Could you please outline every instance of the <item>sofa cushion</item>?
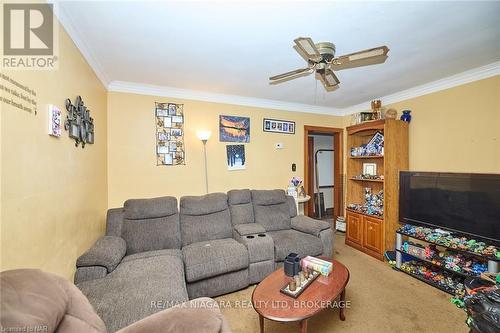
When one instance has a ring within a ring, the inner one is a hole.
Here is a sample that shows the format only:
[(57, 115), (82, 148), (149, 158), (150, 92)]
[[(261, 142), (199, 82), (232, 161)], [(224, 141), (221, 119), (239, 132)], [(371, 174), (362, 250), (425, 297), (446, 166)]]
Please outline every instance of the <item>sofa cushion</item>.
[(214, 193), (202, 196), (194, 196), (182, 197), (180, 201), (180, 220), (182, 239), (182, 245), (185, 246), (193, 243), (217, 239), (230, 238), (232, 235), (232, 225), (230, 219), (230, 213), (228, 207), (226, 194), (220, 193)]
[(2, 292), (0, 300), (0, 325), (5, 332), (9, 331), (16, 332), (21, 328), (33, 329), (38, 328), (42, 331), (49, 332), (71, 332), (80, 333), (107, 332), (104, 324), (82, 293), (69, 281), (61, 277), (35, 269), (20, 269), (0, 272), (0, 288)]
[(227, 195), (223, 193), (211, 193), (206, 195), (200, 196), (185, 196), (180, 199), (180, 204), (181, 214), (187, 215), (198, 216), (205, 215), (222, 211), (227, 210), (228, 206), (227, 201)]
[(253, 207), (250, 190), (245, 189), (243, 190), (232, 190), (227, 193), (228, 197), (229, 207), (231, 215), (231, 221), (233, 225), (252, 223), (254, 222), (254, 216)]
[(321, 240), (314, 236), (294, 230), (282, 230), (278, 231), (267, 232), (272, 238), (274, 242), (275, 254), (275, 262), (283, 261), (289, 253), (293, 252), (298, 254), (302, 257), (309, 255), (312, 256), (321, 255), (323, 251), (323, 246)]
[(174, 256), (181, 258), (182, 258), (182, 253), (180, 249), (167, 249), (163, 250), (159, 250), (143, 252), (125, 256), (122, 261), (122, 263), (125, 262), (132, 260), (142, 259), (157, 256), (167, 255)]
[(172, 248), (180, 249), (181, 241), (179, 222), (179, 217), (176, 198), (170, 197), (162, 197), (160, 198), (127, 200), (124, 205), (124, 219), (122, 229), (122, 238), (126, 241), (127, 247), (127, 254), (131, 254), (140, 252)]
[(256, 223), (260, 224), (268, 231), (289, 229), (291, 228), (290, 209), (284, 190), (252, 190), (252, 199), (254, 210), (254, 218)]
[(227, 192), (228, 199), (229, 205), (235, 205), (242, 204), (251, 203), (252, 199), (251, 197), (251, 193), (249, 189), (241, 189), (237, 190), (231, 190)]
[(87, 297), (105, 323), (109, 332), (114, 332), (152, 314), (189, 300), (185, 283), (183, 264), (181, 257), (173, 255), (158, 255), (135, 260), (130, 260), (123, 262), (112, 272), (102, 279), (83, 282), (77, 285)]
[(174, 197), (164, 196), (166, 197), (161, 197), (146, 199), (130, 199), (126, 201), (125, 200), (123, 213), (125, 219), (136, 220), (141, 220), (153, 218), (157, 218), (174, 215), (178, 213), (177, 204), (177, 199)]
[(185, 266), (186, 281), (192, 282), (215, 276), (222, 274), (240, 270), (248, 267), (249, 264), (248, 253), (244, 245), (230, 238), (200, 242), (191, 244), (182, 248), (183, 257)]
[(251, 190), (252, 198), (252, 202), (257, 205), (265, 206), (285, 203), (287, 201), (285, 191), (277, 189), (275, 190)]

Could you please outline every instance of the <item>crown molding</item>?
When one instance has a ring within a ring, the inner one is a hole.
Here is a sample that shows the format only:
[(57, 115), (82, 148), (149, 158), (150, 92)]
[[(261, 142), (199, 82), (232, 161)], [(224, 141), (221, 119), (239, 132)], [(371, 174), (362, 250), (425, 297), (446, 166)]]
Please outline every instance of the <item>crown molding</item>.
[(108, 91), (165, 97), (193, 100), (225, 104), (238, 105), (289, 111), (330, 115), (335, 116), (344, 116), (343, 109), (298, 103), (292, 103), (283, 101), (257, 98), (234, 95), (207, 92), (164, 86), (151, 85), (131, 82), (117, 81), (112, 81), (108, 86)]
[[(247, 106), (308, 113), (324, 114), (336, 116), (343, 116), (350, 115), (357, 112), (370, 109), (371, 100), (344, 108), (337, 108), (265, 99), (200, 91), (164, 86), (151, 85), (131, 82), (117, 81), (112, 81), (107, 87), (109, 91), (185, 99), (227, 104)], [(500, 74), (500, 61), (465, 71), (461, 73), (395, 93), (377, 98), (382, 100), (385, 105), (395, 103), (436, 92), (483, 79), (495, 76)]]
[[(382, 100), (385, 105), (391, 104), (436, 92), (472, 82), (484, 79), (498, 75), (500, 75), (500, 61), (498, 61), (487, 65), (475, 68), (441, 79), (434, 81), (392, 94), (377, 98), (378, 99)], [(369, 110), (371, 107), (371, 101), (365, 101), (365, 102), (345, 108), (343, 109), (344, 115), (348, 115), (365, 110)]]
[(57, 0), (48, 0), (47, 2), (54, 4), (54, 13), (70, 38), (92, 69), (105, 88), (107, 88), (110, 81), (103, 68), (98, 61), (93, 55), (88, 46), (83, 40), (80, 36), (82, 36), (81, 32), (77, 29), (75, 23), (74, 25), (71, 17), (63, 7)]

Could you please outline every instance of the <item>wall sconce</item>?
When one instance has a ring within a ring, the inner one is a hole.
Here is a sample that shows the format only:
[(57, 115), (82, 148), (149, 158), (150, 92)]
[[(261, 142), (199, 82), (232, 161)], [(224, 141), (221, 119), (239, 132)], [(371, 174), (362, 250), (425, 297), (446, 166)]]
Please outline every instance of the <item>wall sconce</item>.
[(206, 144), (211, 135), (211, 131), (205, 130), (201, 131), (198, 131), (197, 134), (198, 138), (203, 142), (204, 156), (205, 177), (205, 186), (206, 192), (208, 195), (208, 176), (207, 165), (207, 161)]

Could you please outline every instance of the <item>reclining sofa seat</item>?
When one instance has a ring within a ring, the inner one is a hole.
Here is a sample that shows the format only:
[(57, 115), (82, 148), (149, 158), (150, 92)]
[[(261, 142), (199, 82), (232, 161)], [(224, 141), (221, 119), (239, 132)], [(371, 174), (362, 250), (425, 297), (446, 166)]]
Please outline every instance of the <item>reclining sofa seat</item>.
[[(125, 202), (123, 208), (108, 210), (106, 226), (106, 235), (98, 240), (91, 249), (78, 258), (76, 265), (75, 283), (88, 299), (105, 323), (109, 332), (114, 332), (163, 309), (188, 300), (188, 295), (185, 283), (184, 267), (182, 259), (179, 217), (176, 197), (161, 197), (150, 199), (132, 199)], [(161, 302), (162, 306), (153, 306), (154, 302)]]
[(273, 240), (274, 246), (274, 259), (276, 263), (282, 263), (289, 253), (294, 252), (302, 256), (310, 255), (315, 256), (322, 255), (328, 257), (332, 257), (333, 247), (333, 233), (329, 223), (297, 214), (296, 204), (293, 197), (286, 195), (285, 191), (281, 190), (252, 190), (251, 194), (253, 206), (255, 223), (261, 225)]
[(233, 239), (233, 233), (227, 195), (223, 193), (213, 193), (202, 196), (185, 196), (180, 199), (180, 219), (182, 246), (182, 254), (184, 262), (188, 293), (190, 298), (205, 296), (212, 297), (227, 293), (244, 288), (248, 285), (248, 269), (249, 263), (248, 252), (245, 246)]

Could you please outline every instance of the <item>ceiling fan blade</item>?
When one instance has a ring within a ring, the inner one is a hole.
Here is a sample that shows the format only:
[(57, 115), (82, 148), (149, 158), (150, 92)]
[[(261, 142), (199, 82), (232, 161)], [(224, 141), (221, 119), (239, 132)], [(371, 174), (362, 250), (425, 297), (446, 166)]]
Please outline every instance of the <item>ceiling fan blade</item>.
[(339, 70), (357, 67), (378, 64), (385, 62), (389, 49), (387, 46), (383, 46), (375, 48), (369, 49), (341, 56), (334, 59), (330, 65), (333, 70)]
[(298, 48), (307, 56), (307, 60), (312, 60), (316, 62), (322, 59), (321, 55), (319, 51), (314, 43), (311, 38), (307, 37), (300, 37), (294, 40), (296, 44), (297, 48)]
[(307, 62), (311, 61), (302, 49), (300, 48), (296, 45), (293, 46), (293, 47), (296, 52)]
[(341, 82), (339, 80), (332, 70), (328, 70), (328, 68), (325, 72), (325, 80), (328, 85), (332, 87), (337, 85)]
[(340, 82), (338, 78), (336, 76), (333, 71), (332, 71), (328, 69), (323, 73), (318, 73), (318, 77), (324, 86), (327, 91), (330, 91), (337, 87)]
[(305, 68), (292, 71), (277, 75), (271, 77), (268, 79), (272, 81), (281, 80), (290, 77), (295, 76), (299, 76), (304, 74), (307, 72), (311, 72), (312, 70), (312, 68), (308, 67), (309, 68)]

